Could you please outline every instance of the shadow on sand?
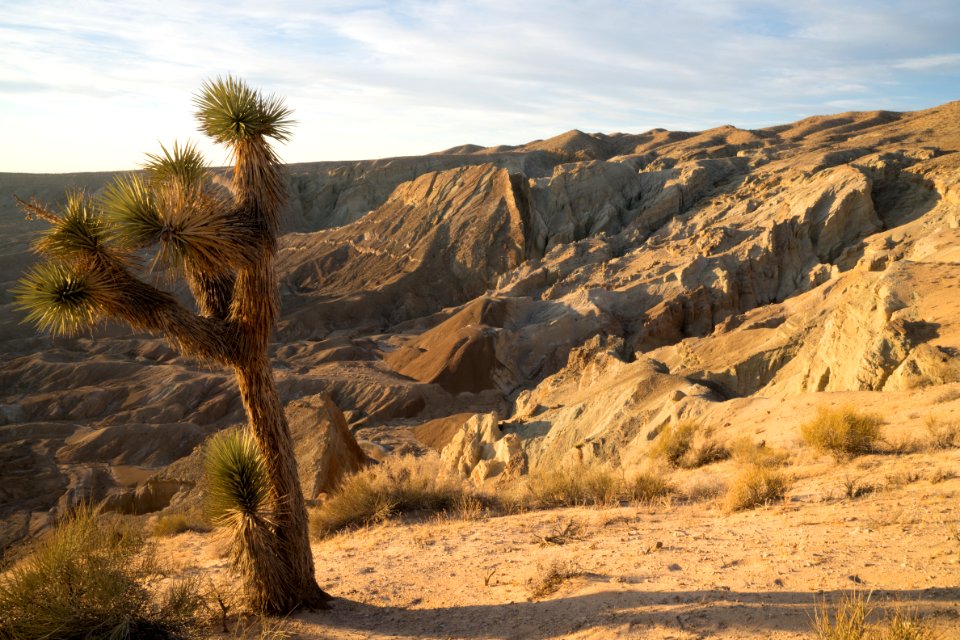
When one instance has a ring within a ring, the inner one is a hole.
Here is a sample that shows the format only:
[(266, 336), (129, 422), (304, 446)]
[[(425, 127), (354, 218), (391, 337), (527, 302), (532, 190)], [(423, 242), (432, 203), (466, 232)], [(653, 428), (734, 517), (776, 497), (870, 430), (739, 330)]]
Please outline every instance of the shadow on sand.
[[(848, 590), (813, 592), (780, 591), (740, 592), (721, 590), (667, 592), (609, 591), (542, 601), (420, 609), (373, 605), (345, 599), (335, 600), (331, 611), (299, 614), (296, 619), (318, 626), (328, 633), (337, 630), (375, 633), (386, 636), (437, 638), (546, 638), (603, 628), (632, 636), (652, 627), (665, 627), (696, 634), (741, 629), (756, 633), (775, 632), (804, 633), (809, 631), (814, 610), (824, 601), (831, 610), (843, 595), (856, 592)], [(877, 611), (901, 603), (921, 613), (948, 616), (960, 626), (960, 588), (931, 588), (920, 590), (860, 590), (870, 594), (870, 605)]]

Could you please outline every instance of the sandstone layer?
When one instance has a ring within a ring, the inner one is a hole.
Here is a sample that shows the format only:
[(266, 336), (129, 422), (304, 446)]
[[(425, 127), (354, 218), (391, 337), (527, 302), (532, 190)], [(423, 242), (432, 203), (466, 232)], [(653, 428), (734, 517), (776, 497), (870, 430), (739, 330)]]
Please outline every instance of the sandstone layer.
[[(734, 436), (762, 410), (775, 424), (781, 401), (862, 391), (861, 404), (883, 411), (886, 394), (914, 394), (960, 381), (960, 248), (960, 102), (924, 111), (846, 113), (751, 132), (727, 126), (705, 131), (602, 135), (576, 131), (525, 145), (484, 149), (468, 145), (425, 157), (291, 166), (280, 270), (283, 310), (271, 356), (296, 437), (305, 489), (311, 499), (329, 490), (338, 474), (396, 451), (442, 450), (452, 469), (481, 482), (570, 459), (635, 460), (662, 426), (688, 416)], [(0, 547), (37, 532), (72, 503), (105, 499), (109, 508), (139, 515), (175, 506), (196, 488), (198, 448), (209, 434), (244, 420), (236, 389), (228, 372), (204, 368), (170, 350), (160, 340), (108, 325), (75, 340), (36, 336), (14, 306), (10, 288), (31, 261), (30, 238), (41, 223), (21, 219), (11, 195), (55, 201), (70, 187), (98, 192), (110, 174), (38, 175), (0, 174)], [(771, 442), (798, 437), (794, 420), (764, 433)]]

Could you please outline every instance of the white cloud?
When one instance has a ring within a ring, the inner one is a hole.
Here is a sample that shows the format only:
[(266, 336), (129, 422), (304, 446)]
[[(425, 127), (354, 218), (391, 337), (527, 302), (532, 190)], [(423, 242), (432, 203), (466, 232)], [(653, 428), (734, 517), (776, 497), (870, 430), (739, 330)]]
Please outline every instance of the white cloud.
[(960, 53), (952, 54), (930, 55), (921, 57), (905, 59), (898, 62), (893, 66), (901, 69), (916, 70), (927, 70), (943, 68), (951, 68), (955, 71), (960, 69)]
[[(281, 153), (290, 162), (424, 153), (467, 142), (483, 144), (518, 143), (571, 129), (638, 131), (649, 127), (704, 128), (723, 123), (752, 126), (782, 122), (849, 104), (909, 110), (957, 98), (960, 75), (960, 6), (952, 0), (879, 1), (868, 5), (822, 0), (784, 4), (773, 0), (642, 2), (587, 1), (465, 2), (430, 0), (348, 2), (283, 0), (268, 5), (242, 0), (227, 4), (173, 0), (164, 3), (50, 0), (15, 0), (0, 17), (0, 127), (5, 144), (0, 171), (59, 171), (131, 167), (160, 140), (193, 136), (190, 97), (203, 78), (230, 72), (286, 97), (300, 123), (293, 141)], [(223, 161), (219, 150), (210, 159)]]

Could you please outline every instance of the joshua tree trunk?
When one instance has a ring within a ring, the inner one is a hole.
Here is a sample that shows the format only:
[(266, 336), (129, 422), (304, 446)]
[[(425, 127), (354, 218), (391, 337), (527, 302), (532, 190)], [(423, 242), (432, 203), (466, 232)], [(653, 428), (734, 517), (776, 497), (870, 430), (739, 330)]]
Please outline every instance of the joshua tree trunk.
[(242, 400), (248, 414), (251, 428), (260, 449), (264, 454), (270, 480), (272, 499), (277, 508), (274, 515), (277, 547), (281, 554), (277, 560), (285, 565), (285, 570), (276, 575), (285, 575), (289, 583), (259, 585), (268, 601), (274, 603), (278, 610), (289, 611), (302, 606), (313, 608), (322, 607), (331, 597), (319, 588), (314, 576), (314, 562), (309, 543), (307, 512), (299, 482), (298, 472), (289, 427), (277, 391), (269, 364), (265, 357), (255, 357), (248, 362), (236, 366), (235, 370)]

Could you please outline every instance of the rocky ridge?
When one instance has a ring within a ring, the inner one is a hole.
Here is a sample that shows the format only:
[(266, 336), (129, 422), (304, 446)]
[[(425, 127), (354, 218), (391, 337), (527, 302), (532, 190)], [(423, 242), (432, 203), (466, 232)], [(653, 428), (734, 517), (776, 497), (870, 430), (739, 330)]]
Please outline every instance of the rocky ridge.
[[(587, 134), (578, 131), (516, 147), (461, 147), (430, 156), (351, 163), (294, 164), (289, 171), (291, 197), (279, 262), (283, 309), (274, 351), (278, 381), (298, 442), (307, 493), (317, 498), (331, 483), (311, 461), (350, 445), (329, 435), (349, 427), (363, 449), (347, 456), (350, 462), (429, 447), (443, 449), (448, 465), (479, 481), (572, 458), (635, 460), (663, 425), (688, 416), (736, 436), (738, 419), (783, 399), (855, 391), (872, 392), (864, 402), (882, 408), (884, 393), (921, 393), (924, 388), (960, 382), (956, 287), (960, 280), (960, 102), (924, 111), (848, 113), (750, 132), (726, 126), (699, 133)], [(109, 326), (73, 341), (34, 336), (13, 307), (9, 288), (30, 260), (30, 232), (39, 222), (24, 222), (11, 205), (10, 193), (56, 200), (67, 186), (99, 190), (110, 175), (35, 176), (0, 174), (0, 223), (3, 233), (0, 340), (0, 547), (42, 529), (59, 512), (77, 500), (106, 498), (113, 509), (145, 514), (178, 504), (197, 492), (190, 465), (206, 435), (243, 420), (236, 390), (227, 373), (200, 368), (154, 339)], [(771, 443), (796, 434), (758, 426)]]

